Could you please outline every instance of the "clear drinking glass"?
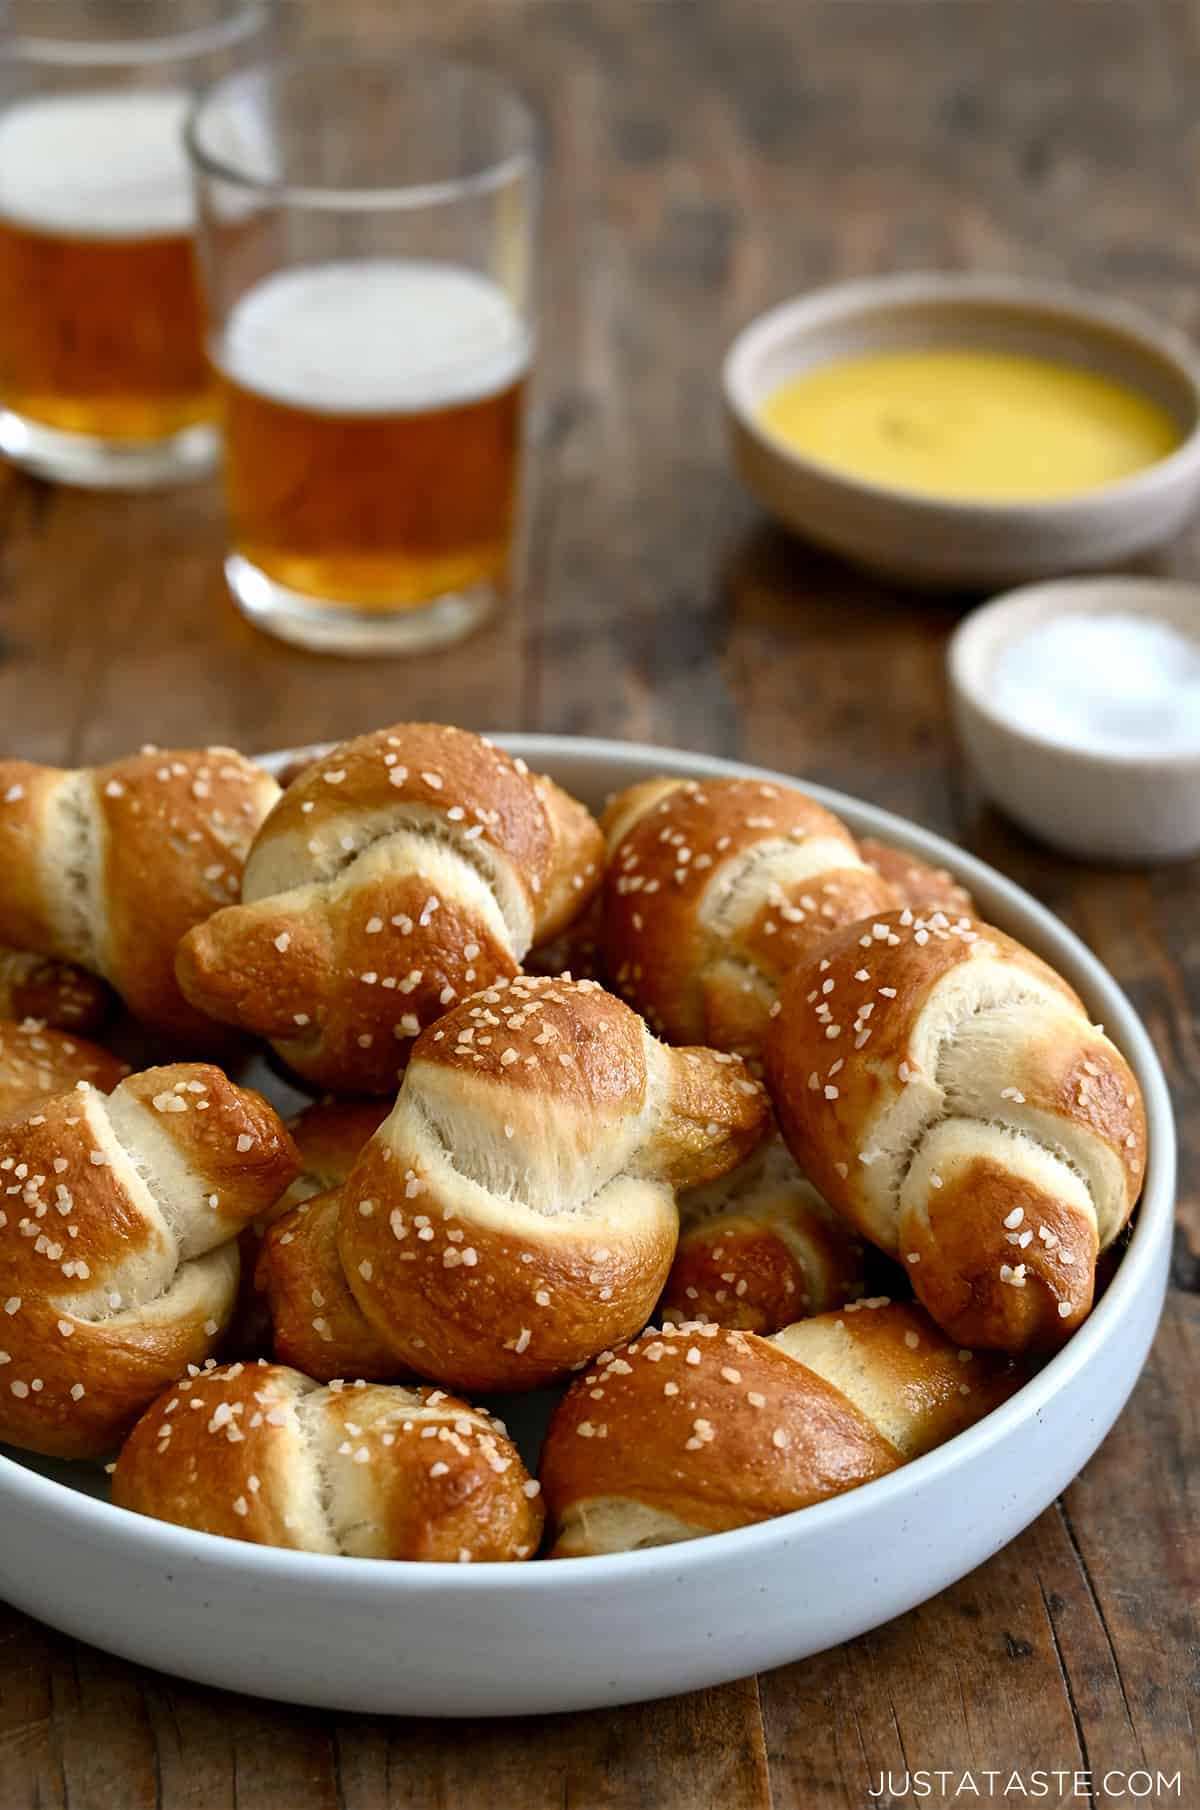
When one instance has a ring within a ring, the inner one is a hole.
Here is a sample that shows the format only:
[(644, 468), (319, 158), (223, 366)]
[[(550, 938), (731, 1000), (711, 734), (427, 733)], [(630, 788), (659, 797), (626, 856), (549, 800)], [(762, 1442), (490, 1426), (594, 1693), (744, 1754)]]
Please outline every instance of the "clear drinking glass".
[(469, 631), (511, 590), (517, 554), (524, 404), (532, 350), (531, 288), (540, 163), (536, 123), (519, 97), (493, 75), (427, 56), (373, 57), (353, 55), (282, 59), (224, 80), (197, 103), (187, 134), (197, 180), (199, 247), (210, 325), (209, 351), (222, 394), (232, 547), (225, 569), (234, 598), (252, 622), (287, 641), (347, 653), (414, 650), (449, 642)]
[(182, 129), (195, 91), (269, 45), (272, 0), (8, 0), (0, 0), (0, 453), (41, 475), (92, 487), (142, 487), (176, 480), (212, 466), (217, 448), (214, 390), (206, 358), (192, 240), (194, 204)]

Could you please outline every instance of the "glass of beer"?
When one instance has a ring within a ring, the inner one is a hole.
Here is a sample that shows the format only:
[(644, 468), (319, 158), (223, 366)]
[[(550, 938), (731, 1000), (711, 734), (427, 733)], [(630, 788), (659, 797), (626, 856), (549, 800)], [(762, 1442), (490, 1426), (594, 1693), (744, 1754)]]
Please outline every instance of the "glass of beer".
[(236, 603), (256, 625), (292, 643), (345, 653), (400, 652), (448, 643), (472, 629), (512, 590), (518, 556), (524, 402), (532, 349), (531, 288), (540, 163), (536, 122), (516, 94), (491, 74), (428, 56), (349, 56), (283, 58), (225, 79), (198, 102), (187, 131), (198, 191), (200, 252), (209, 320), (209, 353), (220, 382), (232, 548), (225, 570)]
[(273, 18), (271, 0), (7, 0), (0, 0), (0, 453), (41, 475), (92, 487), (140, 487), (176, 480), (212, 466), (216, 451), (215, 398), (206, 356), (192, 241), (194, 201), (182, 130), (194, 91), (263, 49)]

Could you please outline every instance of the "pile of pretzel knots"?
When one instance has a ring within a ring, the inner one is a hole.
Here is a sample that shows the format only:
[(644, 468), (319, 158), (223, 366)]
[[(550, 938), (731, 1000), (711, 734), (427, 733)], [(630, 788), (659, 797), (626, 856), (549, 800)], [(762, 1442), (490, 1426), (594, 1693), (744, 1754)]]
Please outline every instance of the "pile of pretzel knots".
[[(802, 791), (749, 779), (653, 780), (610, 799), (600, 821), (551, 781), (471, 732), (404, 723), (345, 743), (278, 783), (233, 750), (146, 751), (95, 770), (0, 766), (0, 1204), (0, 1440), (36, 1453), (110, 1463), (116, 1503), (210, 1533), (315, 1552), (454, 1562), (585, 1556), (685, 1540), (786, 1513), (887, 1473), (982, 1418), (1091, 1312), (1100, 1260), (1130, 1218), (1146, 1164), (1144, 1104), (1128, 1065), (1059, 974), (975, 912), (951, 876), (851, 832)], [(481, 1398), (563, 1384), (534, 1477)], [(235, 1079), (256, 1042), (318, 1099), (291, 1124)], [(116, 994), (165, 1061), (132, 1074), (97, 1041)]]

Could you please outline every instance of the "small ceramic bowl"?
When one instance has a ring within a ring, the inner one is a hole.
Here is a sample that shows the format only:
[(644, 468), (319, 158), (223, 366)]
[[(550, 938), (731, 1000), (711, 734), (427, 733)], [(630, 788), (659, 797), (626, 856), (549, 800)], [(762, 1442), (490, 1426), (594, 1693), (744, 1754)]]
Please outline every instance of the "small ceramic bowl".
[(1047, 619), (1064, 615), (1144, 615), (1200, 641), (1200, 586), (1129, 577), (1072, 579), (1022, 587), (970, 613), (950, 639), (948, 664), (953, 710), (959, 737), (985, 791), (1006, 813), (1031, 832), (1069, 854), (1098, 861), (1155, 862), (1182, 859), (1200, 850), (1200, 751), (1154, 754), (1086, 751), (1035, 733), (1004, 715), (993, 694), (992, 677), (1001, 651)]
[[(856, 563), (905, 583), (944, 588), (991, 587), (1111, 564), (1157, 544), (1177, 531), (1200, 500), (1200, 360), (1185, 338), (1124, 304), (1101, 302), (1065, 287), (1033, 281), (969, 275), (913, 274), (839, 285), (789, 302), (760, 317), (737, 336), (726, 358), (723, 376), (728, 431), (735, 464), (747, 485), (769, 511), (804, 536)], [(985, 504), (938, 498), (855, 479), (793, 450), (757, 419), (762, 403), (781, 383), (812, 367), (869, 351), (945, 344), (1041, 357), (1084, 366), (1132, 387), (1168, 410), (1184, 436), (1176, 451), (1126, 478), (1077, 496), (1038, 503)]]

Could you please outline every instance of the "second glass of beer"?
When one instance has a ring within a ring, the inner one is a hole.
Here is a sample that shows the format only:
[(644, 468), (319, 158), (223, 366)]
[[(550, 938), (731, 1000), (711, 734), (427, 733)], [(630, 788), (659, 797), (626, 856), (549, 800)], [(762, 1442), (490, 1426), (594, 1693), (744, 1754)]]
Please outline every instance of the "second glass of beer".
[(244, 614), (266, 631), (304, 646), (347, 653), (415, 650), (454, 641), (483, 619), (512, 586), (517, 553), (524, 401), (532, 348), (531, 290), (539, 169), (536, 122), (519, 98), (493, 75), (433, 58), (346, 56), (283, 59), (227, 78), (198, 102), (187, 133), (198, 188), (200, 256), (210, 322), (210, 355), (222, 392), (233, 547), (225, 565), (230, 588)]

